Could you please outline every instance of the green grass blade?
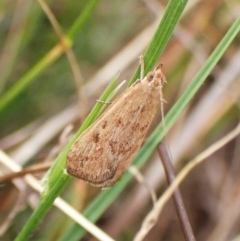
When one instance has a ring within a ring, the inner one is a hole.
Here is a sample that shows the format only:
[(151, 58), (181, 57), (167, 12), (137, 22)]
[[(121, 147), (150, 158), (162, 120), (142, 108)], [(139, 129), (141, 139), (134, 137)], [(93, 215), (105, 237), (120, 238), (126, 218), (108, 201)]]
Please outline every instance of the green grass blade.
[[(168, 4), (161, 22), (158, 27), (156, 32), (145, 54), (144, 55), (144, 72), (147, 73), (152, 70), (158, 59), (168, 42), (172, 34), (174, 29), (177, 24), (188, 1), (186, 0), (171, 0)], [(133, 76), (130, 82), (130, 85), (138, 79), (140, 75), (140, 67), (139, 67)]]
[[(48, 66), (56, 60), (62, 53), (61, 49), (59, 48), (57, 48), (53, 49), (58, 51), (52, 51), (45, 56), (31, 69), (10, 88), (7, 92), (3, 93), (1, 97), (0, 98), (0, 111), (5, 108), (8, 104), (9, 103), (23, 91), (34, 79), (36, 77)], [(70, 44), (69, 46), (72, 44), (68, 43)]]
[[(166, 132), (170, 129), (200, 87), (204, 82), (206, 78), (210, 73), (213, 69), (216, 64), (222, 56), (233, 40), (240, 31), (240, 18), (236, 20), (225, 36), (205, 63), (199, 71), (188, 87), (184, 93), (172, 108), (166, 116), (165, 120), (166, 128)], [(84, 216), (93, 222), (95, 222), (123, 190), (131, 179), (132, 176), (127, 172), (126, 172), (118, 183), (117, 182), (113, 188), (101, 192), (92, 202), (87, 208), (84, 212)], [(133, 165), (134, 165), (140, 168), (144, 164), (151, 154), (156, 147), (162, 139), (164, 135), (162, 124), (160, 124), (151, 135), (145, 143), (133, 161)], [(60, 241), (73, 241), (78, 240), (82, 238), (86, 232), (83, 228), (78, 225), (74, 225), (69, 231)]]
[[(40, 202), (38, 206), (15, 240), (28, 240), (28, 238), (49, 209), (50, 209), (54, 201), (58, 196), (71, 178), (71, 177), (63, 172), (66, 166), (66, 157), (69, 150), (71, 146), (76, 140), (85, 130), (81, 127), (71, 140), (65, 147), (61, 153), (60, 153), (55, 162), (43, 179), (44, 190), (42, 194)], [(114, 89), (117, 79), (118, 75), (109, 85), (102, 95), (100, 99), (101, 101), (105, 102), (109, 102), (119, 88), (118, 86), (114, 91)], [(90, 114), (86, 120), (86, 123), (83, 123), (84, 128), (89, 127), (92, 123), (98, 117), (101, 112), (103, 108), (104, 104), (98, 102), (93, 109), (95, 109)]]

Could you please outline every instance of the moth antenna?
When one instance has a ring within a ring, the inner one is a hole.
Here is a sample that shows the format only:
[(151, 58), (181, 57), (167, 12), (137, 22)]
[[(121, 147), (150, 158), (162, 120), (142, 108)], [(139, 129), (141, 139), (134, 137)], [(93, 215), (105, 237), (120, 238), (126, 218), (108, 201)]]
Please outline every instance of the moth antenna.
[(162, 89), (163, 85), (161, 83), (160, 92), (160, 107), (161, 115), (163, 126), (164, 132), (164, 136), (166, 136), (166, 127), (165, 123), (164, 108), (164, 102), (166, 102), (163, 97), (163, 93)]
[[(162, 122), (163, 126), (164, 136), (166, 136), (166, 127), (165, 123), (164, 108), (164, 101), (166, 104), (166, 102), (163, 97), (163, 93), (162, 89), (165, 82), (166, 84), (166, 79), (164, 75), (162, 73), (161, 78), (160, 93), (160, 109)], [(159, 69), (161, 70), (163, 68), (163, 64), (159, 64), (155, 69), (155, 71)]]

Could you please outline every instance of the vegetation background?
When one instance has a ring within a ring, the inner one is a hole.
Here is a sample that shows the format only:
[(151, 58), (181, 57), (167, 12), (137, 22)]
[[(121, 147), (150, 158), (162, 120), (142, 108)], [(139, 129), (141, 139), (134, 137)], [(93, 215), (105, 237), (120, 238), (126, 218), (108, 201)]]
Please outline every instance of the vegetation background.
[[(72, 50), (68, 56), (64, 52), (71, 44), (63, 41), (59, 44), (59, 35), (38, 1), (0, 1), (0, 148), (22, 166), (30, 165), (43, 162), (56, 156), (69, 139), (68, 135), (63, 135), (62, 131), (67, 125), (72, 123), (76, 131), (101, 95), (109, 82), (120, 72), (118, 83), (125, 79), (130, 80), (138, 66), (138, 58), (146, 49), (154, 34), (168, 2), (155, 0), (141, 1), (137, 0), (67, 1), (50, 1), (46, 2), (61, 27), (63, 33), (74, 34)], [(239, 121), (240, 67), (239, 33), (213, 70), (166, 137), (171, 153), (176, 174), (188, 162), (235, 127)], [(240, 185), (239, 137), (212, 155), (203, 163), (193, 170), (181, 185), (181, 191), (193, 231), (197, 240), (239, 240), (240, 226)], [(189, 1), (174, 32), (158, 62), (163, 64), (163, 69), (167, 82), (163, 90), (165, 100), (163, 112), (167, 113), (182, 94), (196, 74), (239, 16), (240, 10), (240, 1), (204, 0), (200, 1)], [(106, 210), (97, 221), (97, 226), (116, 240), (131, 240), (139, 229), (144, 218), (153, 206), (148, 189), (134, 178), (129, 184)], [(24, 226), (38, 203), (39, 196), (31, 189), (18, 180), (13, 183), (8, 183), (0, 186), (0, 240), (13, 240)], [(30, 240), (80, 240), (96, 240), (91, 234), (79, 236), (75, 233), (72, 220), (56, 208), (52, 208), (38, 225)], [(165, 206), (156, 224), (144, 240), (184, 240), (172, 201)], [(73, 178), (61, 195), (66, 200), (76, 209), (82, 212), (101, 191)], [(163, 168), (156, 152), (151, 157), (141, 170), (145, 181), (160, 197), (166, 186)], [(76, 20), (89, 7), (90, 11), (76, 32), (73, 27)], [(154, 121), (151, 132), (161, 119), (159, 112)], [(15, 88), (14, 94), (6, 101), (5, 94)], [(5, 166), (1, 165), (2, 175), (8, 171)]]

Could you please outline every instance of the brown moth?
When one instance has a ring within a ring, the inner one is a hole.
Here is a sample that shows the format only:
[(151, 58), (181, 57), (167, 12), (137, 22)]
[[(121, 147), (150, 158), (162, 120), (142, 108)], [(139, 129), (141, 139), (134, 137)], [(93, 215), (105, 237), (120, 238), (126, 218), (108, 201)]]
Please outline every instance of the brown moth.
[(87, 129), (76, 141), (71, 148), (67, 157), (67, 172), (71, 175), (83, 180), (95, 186), (102, 187), (110, 187), (118, 180), (128, 167), (142, 144), (155, 114), (160, 105), (161, 93), (162, 86), (165, 79), (160, 65), (153, 71), (148, 73), (144, 80), (139, 80), (119, 96), (97, 120), (94, 124)]

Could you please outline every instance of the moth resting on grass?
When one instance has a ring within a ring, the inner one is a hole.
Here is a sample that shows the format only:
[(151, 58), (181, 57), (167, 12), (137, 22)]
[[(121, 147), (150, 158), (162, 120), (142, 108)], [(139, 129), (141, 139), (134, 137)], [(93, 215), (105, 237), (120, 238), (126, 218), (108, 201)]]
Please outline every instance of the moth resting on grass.
[(71, 175), (83, 180), (95, 186), (104, 188), (112, 186), (121, 176), (128, 167), (142, 144), (155, 114), (160, 105), (161, 91), (162, 86), (165, 79), (162, 73), (160, 64), (154, 71), (148, 73), (146, 77), (136, 82), (129, 88), (122, 93), (92, 125), (78, 138), (69, 151), (67, 158), (67, 172)]

